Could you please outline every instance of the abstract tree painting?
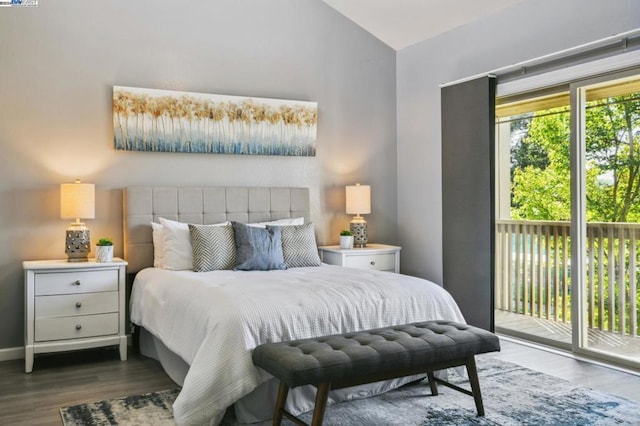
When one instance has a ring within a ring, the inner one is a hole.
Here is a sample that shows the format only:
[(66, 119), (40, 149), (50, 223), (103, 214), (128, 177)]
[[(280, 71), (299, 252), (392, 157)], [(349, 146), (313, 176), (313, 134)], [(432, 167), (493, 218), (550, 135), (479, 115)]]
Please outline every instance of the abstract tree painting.
[(317, 103), (311, 102), (206, 94), (113, 86), (113, 119), (115, 148), (119, 150), (169, 152), (292, 156), (315, 156), (317, 124)]

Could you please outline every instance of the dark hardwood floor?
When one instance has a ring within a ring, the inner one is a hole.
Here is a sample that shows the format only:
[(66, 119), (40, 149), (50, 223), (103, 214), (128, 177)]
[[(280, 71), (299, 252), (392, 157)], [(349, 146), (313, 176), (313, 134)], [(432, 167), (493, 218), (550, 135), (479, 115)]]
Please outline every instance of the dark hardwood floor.
[(128, 361), (120, 361), (117, 349), (106, 348), (100, 349), (37, 356), (31, 374), (24, 374), (24, 360), (17, 360), (0, 362), (0, 425), (61, 425), (60, 407), (173, 388), (177, 385), (166, 375), (157, 361), (130, 353)]
[[(60, 407), (143, 393), (171, 389), (176, 386), (164, 372), (157, 361), (134, 354), (130, 347), (128, 362), (120, 362), (117, 349), (102, 349), (36, 356), (33, 373), (24, 374), (24, 360), (0, 361), (0, 426), (11, 425), (61, 425)], [(640, 376), (615, 370), (536, 348), (510, 340), (501, 339), (502, 352), (480, 355), (502, 359), (567, 380), (640, 402)]]

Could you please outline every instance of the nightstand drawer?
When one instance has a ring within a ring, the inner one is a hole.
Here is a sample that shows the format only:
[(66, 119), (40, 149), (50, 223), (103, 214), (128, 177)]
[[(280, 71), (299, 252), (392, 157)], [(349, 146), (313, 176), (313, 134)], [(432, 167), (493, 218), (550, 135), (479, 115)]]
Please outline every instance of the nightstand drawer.
[(343, 249), (338, 246), (319, 246), (319, 252), (322, 262), (332, 265), (344, 266), (359, 269), (364, 269), (386, 271), (399, 273), (400, 263), (400, 253), (401, 247), (381, 244), (369, 244), (365, 247), (349, 249)]
[(47, 317), (59, 317), (85, 315), (118, 312), (119, 308), (118, 291), (113, 292), (87, 293), (63, 295), (39, 296), (35, 298), (35, 315), (36, 319)]
[(35, 320), (35, 341), (46, 341), (81, 338), (109, 335), (116, 335), (119, 331), (118, 323), (119, 317), (119, 313), (108, 313), (110, 314), (88, 315), (71, 317), (49, 318), (41, 318)]
[(118, 270), (108, 270), (91, 272), (85, 271), (57, 272), (39, 273), (35, 274), (35, 296), (46, 295), (84, 293), (97, 292), (118, 291)]
[(387, 270), (393, 271), (395, 267), (395, 254), (391, 253), (386, 254), (379, 254), (365, 255), (347, 256), (345, 260), (344, 266), (362, 269)]

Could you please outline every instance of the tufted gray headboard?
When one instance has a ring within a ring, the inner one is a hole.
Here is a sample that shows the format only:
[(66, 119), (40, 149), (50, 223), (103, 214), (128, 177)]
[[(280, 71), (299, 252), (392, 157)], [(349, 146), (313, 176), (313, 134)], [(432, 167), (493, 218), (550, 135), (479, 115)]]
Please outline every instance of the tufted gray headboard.
[(211, 224), (231, 220), (245, 223), (267, 221), (287, 218), (304, 217), (306, 222), (310, 221), (309, 188), (261, 187), (202, 187), (134, 186), (123, 189), (123, 208), (124, 256), (128, 263), (127, 272), (132, 273), (153, 265), (153, 248), (151, 222), (161, 217), (172, 220), (198, 224)]

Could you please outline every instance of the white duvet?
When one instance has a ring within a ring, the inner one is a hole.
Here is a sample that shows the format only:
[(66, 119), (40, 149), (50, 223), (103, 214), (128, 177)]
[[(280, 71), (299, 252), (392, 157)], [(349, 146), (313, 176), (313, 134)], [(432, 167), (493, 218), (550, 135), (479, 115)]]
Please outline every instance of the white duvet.
[(252, 349), (262, 343), (327, 335), (433, 319), (442, 319), (464, 322), (462, 315), (449, 293), (437, 285), (423, 279), (386, 272), (372, 271), (324, 265), (314, 268), (294, 268), (284, 271), (220, 271), (201, 273), (186, 271), (172, 271), (150, 268), (137, 273), (131, 297), (131, 320), (160, 338), (166, 346), (185, 360), (190, 366), (181, 391), (174, 404), (174, 416), (179, 425), (219, 424), (228, 407), (270, 377), (254, 367), (251, 358)]

